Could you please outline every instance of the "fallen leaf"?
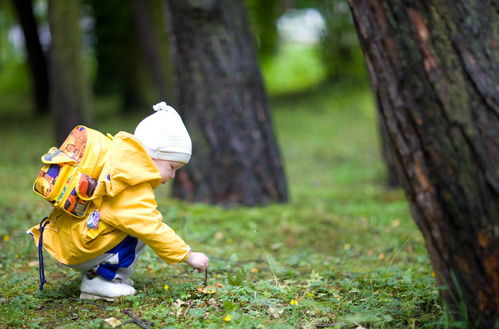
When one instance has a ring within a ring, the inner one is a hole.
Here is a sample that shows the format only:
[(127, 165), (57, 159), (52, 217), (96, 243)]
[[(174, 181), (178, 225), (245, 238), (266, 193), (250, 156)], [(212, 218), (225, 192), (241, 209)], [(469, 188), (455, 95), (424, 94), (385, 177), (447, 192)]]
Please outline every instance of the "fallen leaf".
[(215, 286), (219, 288), (223, 288), (224, 286), (224, 285), (220, 283), (216, 283)]
[(268, 309), (268, 312), (272, 318), (279, 318), (282, 314), (284, 311), (283, 309), (275, 307), (270, 306)]
[(109, 318), (104, 319), (104, 321), (108, 323), (110, 326), (114, 328), (120, 325), (121, 325), (122, 322), (119, 320), (113, 317)]
[(38, 265), (38, 261), (30, 261), (29, 263), (28, 261), (28, 266), (31, 267), (39, 266)]
[(395, 228), (399, 227), (401, 223), (400, 219), (396, 219), (392, 221), (391, 226)]
[(204, 294), (215, 294), (216, 292), (216, 288), (212, 286), (207, 286), (205, 287), (200, 287), (196, 288), (196, 290)]

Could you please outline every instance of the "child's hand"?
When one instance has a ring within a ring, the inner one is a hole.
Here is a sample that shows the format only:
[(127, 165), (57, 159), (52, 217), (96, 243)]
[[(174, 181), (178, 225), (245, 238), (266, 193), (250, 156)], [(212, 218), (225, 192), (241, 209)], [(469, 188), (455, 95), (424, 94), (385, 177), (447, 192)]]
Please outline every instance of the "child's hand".
[(204, 253), (198, 252), (191, 252), (190, 256), (184, 262), (188, 264), (199, 271), (200, 272), (202, 272), (206, 270), (208, 266), (209, 259)]

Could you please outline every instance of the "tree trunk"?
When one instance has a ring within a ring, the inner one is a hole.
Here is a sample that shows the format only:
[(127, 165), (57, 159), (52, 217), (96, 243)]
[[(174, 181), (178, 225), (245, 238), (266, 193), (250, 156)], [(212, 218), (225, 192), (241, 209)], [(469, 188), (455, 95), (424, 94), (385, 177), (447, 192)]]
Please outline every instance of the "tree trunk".
[(179, 173), (174, 185), (173, 195), (188, 200), (229, 205), (238, 203), (248, 205), (264, 204), (273, 201), (286, 201), (287, 189), (279, 151), (273, 131), (265, 92), (249, 30), (243, 1), (225, 0), (201, 1), (170, 0), (169, 4), (172, 15), (171, 20), (175, 52), (173, 56), (176, 70), (177, 107), (183, 114), (184, 119), (193, 139), (193, 157), (190, 164)]
[(49, 82), (46, 57), (42, 49), (38, 34), (37, 25), (33, 12), (32, 4), (32, 0), (11, 0), (15, 9), (24, 34), (26, 48), (27, 52), (28, 62), (32, 78), (35, 100), (35, 113), (39, 115), (48, 113), (49, 107)]
[(98, 65), (94, 91), (99, 95), (118, 95), (121, 100), (121, 110), (126, 113), (135, 111), (140, 108), (150, 107), (145, 97), (146, 93), (142, 67), (145, 66), (140, 55), (139, 43), (132, 13), (132, 5), (130, 1), (114, 0), (91, 0), (95, 22), (94, 32), (96, 41), (95, 48), (96, 58)]
[(363, 67), (360, 62), (361, 56), (358, 43), (355, 37), (355, 28), (353, 24), (346, 0), (336, 0), (334, 1), (326, 0), (319, 1), (318, 8), (325, 20), (325, 28), (321, 36), (321, 54), (327, 70), (327, 78), (332, 81), (338, 81), (347, 78), (351, 78), (357, 67)]
[(260, 60), (269, 60), (278, 51), (279, 35), (277, 27), (277, 20), (283, 12), (285, 7), (282, 0), (249, 0), (246, 1), (248, 8), (253, 29), (253, 34), (256, 36)]
[(49, 0), (49, 17), (52, 42), (50, 57), (51, 103), (55, 118), (56, 135), (57, 141), (61, 143), (74, 126), (87, 123), (88, 99), (89, 95), (85, 77), (83, 62), (83, 57), (82, 33), (80, 30), (80, 5), (78, 0), (69, 0), (65, 1)]
[(429, 253), (439, 284), (449, 288), (441, 290), (442, 296), (453, 312), (454, 318), (467, 323), (470, 328), (493, 328), (499, 314), (499, 78), (498, 2), (467, 0), (458, 1), (366, 0), (349, 0), (368, 65), (373, 88), (379, 100), (379, 109), (400, 173), (399, 177), (406, 191), (415, 220), (424, 235)]
[(151, 10), (150, 2), (146, 2), (142, 0), (132, 0), (131, 2), (133, 10), (132, 11), (137, 28), (139, 42), (154, 85), (158, 91), (161, 99), (166, 99), (168, 89), (166, 75), (165, 77), (166, 70), (163, 63), (160, 52), (160, 47), (158, 42), (159, 38), (156, 34), (153, 17)]
[(393, 146), (390, 145), (390, 141), (387, 130), (381, 117), (378, 114), (378, 127), (381, 145), (381, 151), (382, 157), (384, 161), (386, 170), (386, 184), (391, 188), (400, 187), (400, 183), (398, 177), (396, 160), (393, 154)]

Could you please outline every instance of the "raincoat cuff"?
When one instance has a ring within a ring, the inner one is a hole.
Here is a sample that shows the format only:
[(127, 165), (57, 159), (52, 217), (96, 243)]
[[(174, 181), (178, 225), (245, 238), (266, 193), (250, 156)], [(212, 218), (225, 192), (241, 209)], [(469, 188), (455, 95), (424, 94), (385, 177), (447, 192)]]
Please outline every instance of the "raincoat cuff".
[(184, 262), (187, 260), (191, 253), (191, 249), (188, 245), (188, 249), (187, 251), (184, 255), (179, 262), (179, 263)]

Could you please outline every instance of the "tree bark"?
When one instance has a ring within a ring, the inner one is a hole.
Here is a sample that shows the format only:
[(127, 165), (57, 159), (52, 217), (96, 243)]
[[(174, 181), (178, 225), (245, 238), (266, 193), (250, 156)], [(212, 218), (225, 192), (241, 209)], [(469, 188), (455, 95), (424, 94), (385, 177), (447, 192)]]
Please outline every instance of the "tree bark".
[(386, 172), (386, 183), (389, 188), (393, 188), (400, 187), (400, 183), (398, 177), (396, 160), (393, 154), (393, 146), (390, 145), (390, 141), (387, 130), (381, 117), (378, 116), (378, 129), (380, 138), (381, 146), (381, 154), (385, 164)]
[(423, 234), (439, 284), (449, 288), (440, 290), (444, 300), (449, 305), (454, 317), (473, 328), (494, 328), (499, 312), (499, 64), (498, 16), (499, 4), (495, 1), (464, 0), (460, 1), (364, 0), (349, 0), (367, 63), (373, 88), (379, 100), (379, 111), (401, 174), (399, 175), (409, 200), (413, 216)]
[(62, 143), (72, 128), (79, 124), (88, 124), (88, 102), (89, 92), (85, 77), (83, 61), (83, 54), (82, 33), (79, 26), (80, 18), (80, 4), (78, 0), (69, 0), (65, 1), (49, 0), (49, 18), (52, 43), (50, 57), (51, 103), (55, 118), (56, 137), (58, 142)]
[(179, 173), (174, 185), (173, 195), (183, 199), (228, 205), (235, 204), (255, 205), (287, 200), (287, 189), (279, 151), (273, 131), (265, 92), (249, 30), (243, 0), (221, 0), (199, 1), (172, 0), (168, 2), (171, 9), (172, 36), (176, 74), (177, 107), (181, 112), (193, 139), (193, 156), (190, 164)]
[(42, 48), (39, 38), (37, 26), (33, 11), (31, 0), (11, 0), (15, 9), (24, 34), (25, 44), (27, 52), (28, 62), (31, 74), (35, 100), (35, 114), (40, 115), (48, 113), (49, 107), (49, 82), (47, 66), (47, 60)]

